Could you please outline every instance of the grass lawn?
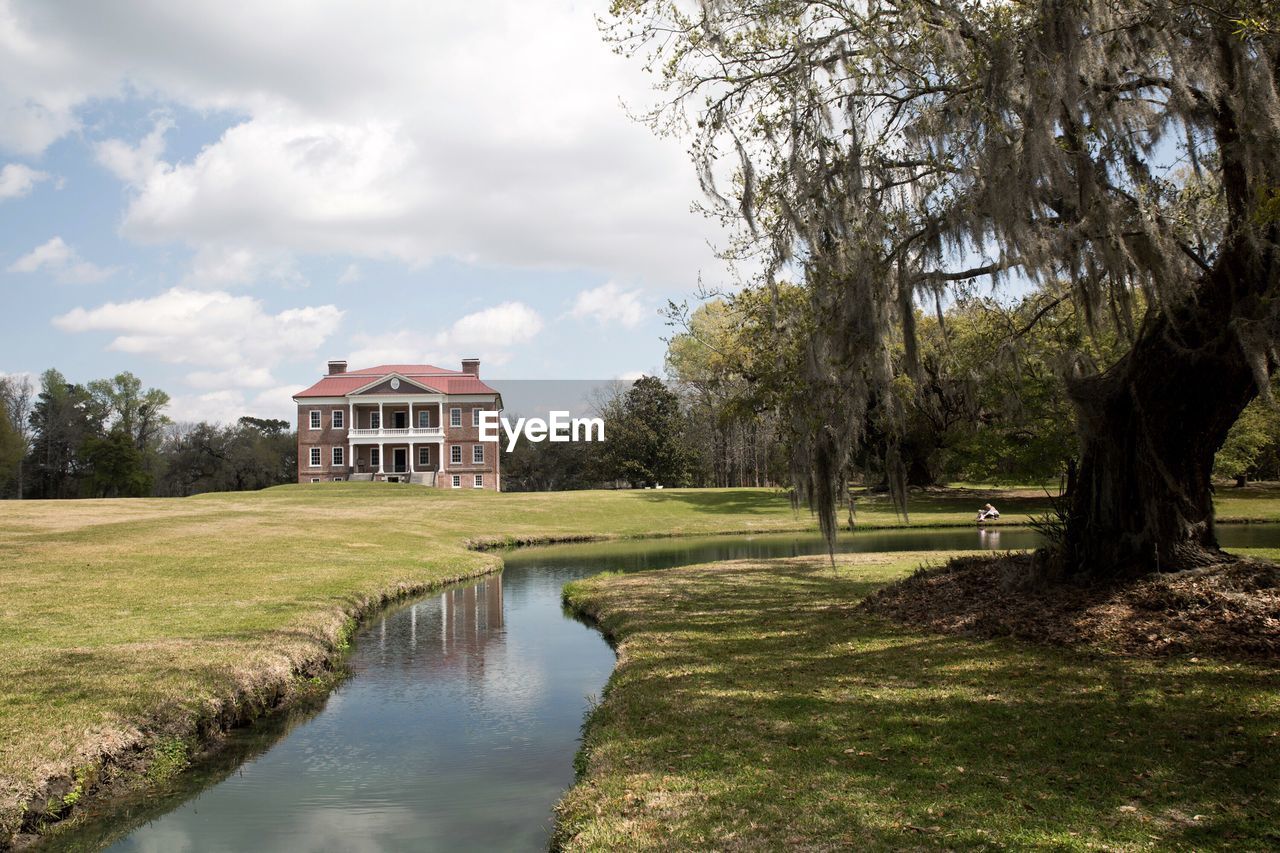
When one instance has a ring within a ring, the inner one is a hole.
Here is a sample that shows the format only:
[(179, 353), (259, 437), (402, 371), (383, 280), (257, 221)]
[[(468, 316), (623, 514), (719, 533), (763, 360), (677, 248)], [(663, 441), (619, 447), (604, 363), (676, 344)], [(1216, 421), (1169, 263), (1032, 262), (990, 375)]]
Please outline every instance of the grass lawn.
[(746, 561), (621, 576), (602, 576), (569, 585), (565, 595), (573, 607), (596, 618), (619, 645), (620, 663), (587, 727), (580, 779), (558, 808), (558, 840), (566, 849), (915, 849), (920, 847), (1007, 849), (1273, 849), (1280, 845), (1280, 670), (1190, 658), (1155, 661), (913, 631), (855, 610), (858, 598), (939, 554), (842, 555), (837, 572), (820, 558)]
[[(0, 745), (0, 845), (22, 823), (25, 804), (60, 810), (93, 786), (104, 763), (131, 765), (159, 756), (153, 767), (181, 768), (197, 724), (212, 726), (272, 704), (304, 674), (321, 672), (340, 648), (354, 617), (385, 599), (497, 568), (500, 557), (467, 549), (467, 544), (592, 536), (681, 535), (813, 528), (810, 516), (792, 511), (784, 494), (762, 489), (516, 494), (440, 490), (362, 483), (333, 483), (177, 499), (0, 503)], [(912, 525), (970, 524), (977, 506), (991, 497), (1013, 523), (1046, 509), (1042, 492), (992, 490), (926, 494), (912, 499)], [(1280, 491), (1258, 490), (1236, 497), (1240, 514), (1280, 519)], [(858, 522), (866, 526), (903, 524), (883, 497), (859, 498)]]
[(466, 540), (702, 533), (795, 529), (811, 525), (808, 515), (793, 513), (784, 495), (767, 490), (570, 493), (531, 495), (439, 490), (364, 483), (334, 483), (174, 499), (0, 503), (0, 737), (0, 848), (22, 821), (24, 804), (72, 803), (95, 782), (101, 763), (126, 764), (158, 754), (162, 767), (180, 766), (197, 723), (240, 716), (276, 701), (301, 672), (320, 672), (340, 647), (355, 615), (391, 596), (494, 570), (501, 557), (467, 549)]

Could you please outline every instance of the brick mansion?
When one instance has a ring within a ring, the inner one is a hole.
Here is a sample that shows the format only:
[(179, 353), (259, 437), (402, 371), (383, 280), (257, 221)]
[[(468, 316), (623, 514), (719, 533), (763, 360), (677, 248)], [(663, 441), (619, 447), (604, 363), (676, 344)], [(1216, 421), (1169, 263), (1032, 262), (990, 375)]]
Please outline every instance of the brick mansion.
[(501, 410), (501, 394), (479, 379), (479, 359), (466, 359), (459, 372), (428, 365), (385, 365), (348, 371), (346, 361), (329, 361), (327, 374), (315, 384), (293, 397), (298, 406), (298, 480), (302, 483), (349, 480), (369, 480), (409, 483), (446, 488), (500, 490), (498, 444), (479, 440), (480, 412)]

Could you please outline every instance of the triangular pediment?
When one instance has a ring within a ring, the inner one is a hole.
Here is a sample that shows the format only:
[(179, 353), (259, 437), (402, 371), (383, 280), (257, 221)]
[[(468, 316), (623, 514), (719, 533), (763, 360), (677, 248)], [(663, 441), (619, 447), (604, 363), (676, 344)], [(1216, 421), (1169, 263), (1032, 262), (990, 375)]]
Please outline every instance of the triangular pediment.
[(432, 394), (438, 394), (442, 392), (421, 382), (402, 375), (393, 373), (373, 379), (369, 384), (350, 392), (347, 396), (367, 396), (417, 394), (421, 393)]

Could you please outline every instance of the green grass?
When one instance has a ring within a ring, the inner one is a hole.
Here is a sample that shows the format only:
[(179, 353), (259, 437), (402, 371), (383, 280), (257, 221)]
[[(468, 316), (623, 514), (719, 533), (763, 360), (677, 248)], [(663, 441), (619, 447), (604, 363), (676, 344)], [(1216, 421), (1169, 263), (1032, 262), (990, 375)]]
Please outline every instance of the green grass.
[(620, 661), (601, 704), (592, 713), (579, 763), (583, 775), (558, 808), (558, 840), (569, 850), (656, 849), (921, 849), (1272, 849), (1280, 844), (1280, 691), (1275, 668), (1192, 659), (1154, 661), (918, 632), (860, 613), (857, 599), (938, 554), (875, 554), (842, 556), (838, 573), (821, 559), (749, 561), (601, 578), (570, 584), (565, 595), (573, 607), (596, 618), (619, 643)]
[(0, 744), (0, 845), (16, 828), (25, 804), (62, 798), (62, 788), (45, 789), (45, 781), (73, 779), (77, 768), (100, 766), (105, 758), (131, 763), (136, 755), (170, 756), (163, 745), (193, 738), (198, 721), (254, 715), (276, 703), (284, 691), (320, 671), (344, 647), (356, 616), (390, 597), (494, 570), (501, 557), (467, 549), (465, 541), (781, 530), (810, 526), (809, 516), (793, 514), (784, 495), (763, 489), (692, 495), (678, 491), (513, 495), (362, 484), (322, 484), (176, 500), (112, 500), (0, 503)]
[[(366, 483), (337, 483), (177, 499), (0, 502), (0, 842), (15, 829), (26, 802), (64, 797), (66, 787), (45, 787), (46, 780), (72, 780), (87, 771), (94, 780), (107, 757), (128, 763), (175, 739), (195, 739), (197, 722), (258, 714), (327, 666), (346, 643), (355, 617), (386, 599), (495, 569), (501, 557), (469, 550), (467, 544), (606, 536), (680, 535), (813, 529), (809, 515), (792, 513), (784, 493), (765, 489), (509, 494), (425, 489)], [(913, 497), (911, 525), (970, 524), (976, 507), (991, 497), (1013, 523), (1045, 508), (1043, 495), (995, 489)], [(866, 527), (903, 525), (883, 496), (858, 499), (858, 522)], [(1280, 492), (1257, 490), (1237, 500), (1242, 512), (1260, 518), (1280, 518)]]

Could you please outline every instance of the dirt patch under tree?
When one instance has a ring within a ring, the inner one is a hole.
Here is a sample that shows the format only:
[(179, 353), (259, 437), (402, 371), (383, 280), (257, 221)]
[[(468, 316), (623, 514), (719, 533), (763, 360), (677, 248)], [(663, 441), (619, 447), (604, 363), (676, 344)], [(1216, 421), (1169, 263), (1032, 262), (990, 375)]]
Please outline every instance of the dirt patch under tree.
[(864, 609), (902, 622), (945, 633), (966, 633), (982, 636), (1005, 636), (1060, 645), (1088, 645), (1141, 656), (1199, 654), (1238, 659), (1280, 659), (1280, 566), (1268, 561), (1241, 559), (1187, 572), (1153, 575), (1128, 582), (1105, 585), (1049, 584), (1036, 582), (1032, 554), (960, 557), (943, 566), (925, 569), (868, 597), (861, 605)]

